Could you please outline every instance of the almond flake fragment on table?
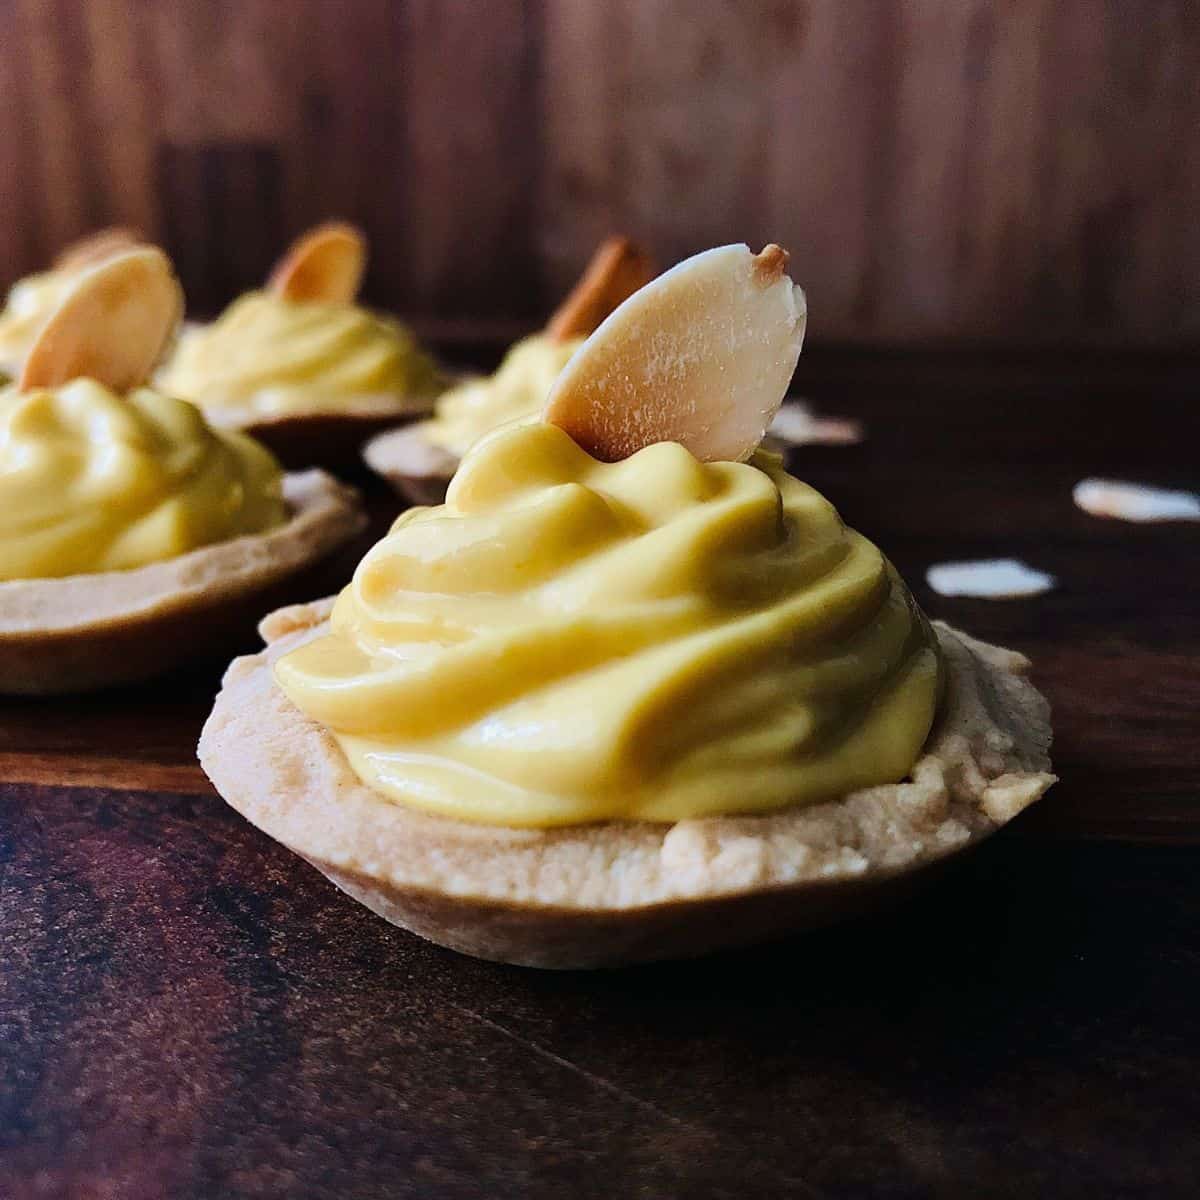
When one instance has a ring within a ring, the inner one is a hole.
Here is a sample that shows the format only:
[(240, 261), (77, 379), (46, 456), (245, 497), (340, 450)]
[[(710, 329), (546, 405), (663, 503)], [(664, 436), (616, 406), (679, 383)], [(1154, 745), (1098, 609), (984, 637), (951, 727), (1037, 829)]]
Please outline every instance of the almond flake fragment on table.
[(1191, 492), (1170, 490), (1115, 480), (1089, 478), (1078, 483), (1073, 490), (1074, 503), (1082, 510), (1092, 515), (1142, 523), (1178, 520), (1200, 520), (1200, 495)]
[(861, 422), (846, 418), (822, 417), (816, 416), (805, 402), (793, 401), (783, 405), (775, 417), (768, 431), (770, 436), (794, 446), (813, 444), (855, 444), (863, 439), (863, 428)]
[(1041, 594), (1055, 587), (1056, 581), (1053, 576), (1035, 569), (1016, 559), (994, 559), (943, 563), (930, 567), (925, 575), (929, 586), (940, 595), (982, 598), (1008, 598)]

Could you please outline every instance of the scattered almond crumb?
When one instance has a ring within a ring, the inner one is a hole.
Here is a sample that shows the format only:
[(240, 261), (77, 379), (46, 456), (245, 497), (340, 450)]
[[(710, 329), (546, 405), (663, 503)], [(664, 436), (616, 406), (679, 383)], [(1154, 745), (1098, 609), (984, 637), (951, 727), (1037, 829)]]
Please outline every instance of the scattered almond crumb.
[(810, 444), (853, 444), (861, 441), (864, 435), (861, 422), (846, 418), (829, 418), (816, 416), (805, 402), (793, 401), (782, 406), (768, 430), (770, 436), (794, 446)]
[(1200, 495), (1185, 491), (1175, 491), (1120, 481), (1093, 478), (1080, 481), (1072, 491), (1075, 505), (1092, 515), (1143, 523), (1176, 520), (1200, 520)]
[(1054, 577), (1030, 567), (1021, 561), (1013, 559), (995, 559), (945, 563), (930, 567), (926, 574), (927, 583), (936, 592), (945, 596), (964, 596), (984, 598), (1006, 598), (1039, 594), (1052, 589), (1056, 584)]

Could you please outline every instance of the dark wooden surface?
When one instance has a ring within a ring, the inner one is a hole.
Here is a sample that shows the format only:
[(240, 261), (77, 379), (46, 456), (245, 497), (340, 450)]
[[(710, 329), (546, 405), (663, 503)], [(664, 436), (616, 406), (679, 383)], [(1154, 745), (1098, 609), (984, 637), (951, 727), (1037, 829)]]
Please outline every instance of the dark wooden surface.
[(813, 336), (861, 342), (957, 340), (1200, 343), (1200, 224), (1194, 218), (1200, 186), (1200, 7), (1192, 0), (352, 0), (8, 0), (0, 6), (0, 286), (42, 264), (62, 243), (104, 222), (129, 222), (162, 241), (177, 260), (194, 310), (209, 313), (258, 280), (290, 234), (329, 215), (360, 221), (374, 242), (367, 295), (419, 319), (482, 319), (548, 312), (602, 236), (619, 229), (646, 241), (665, 263), (719, 242), (776, 240), (790, 248), (814, 297)]
[[(1194, 1197), (1200, 1172), (1200, 602), (1200, 524), (1144, 527), (1093, 519), (1072, 508), (1070, 486), (1090, 473), (1196, 486), (1200, 365), (1183, 359), (810, 354), (797, 384), (824, 412), (863, 416), (869, 437), (860, 447), (804, 449), (793, 464), (892, 554), (932, 614), (1029, 653), (1055, 709), (1057, 787), (1033, 810), (915, 899), (873, 920), (707, 961), (605, 974), (544, 974), (464, 960), (383, 924), (229, 810), (207, 788), (190, 755), (220, 668), (212, 663), (167, 684), (84, 700), (0, 705), (0, 1195), (4, 1197), (218, 1197), (781, 1196)], [(1013, 554), (1059, 577), (1054, 593), (1018, 601), (944, 600), (927, 592), (923, 570), (937, 560)], [(354, 552), (305, 585), (312, 595), (347, 573)], [(373, 493), (378, 528), (396, 506)]]

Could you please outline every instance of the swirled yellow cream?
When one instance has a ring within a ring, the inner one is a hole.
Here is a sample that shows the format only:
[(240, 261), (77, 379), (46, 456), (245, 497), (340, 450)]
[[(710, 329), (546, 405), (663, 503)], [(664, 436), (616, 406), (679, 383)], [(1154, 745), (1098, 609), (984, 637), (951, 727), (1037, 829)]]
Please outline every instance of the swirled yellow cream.
[(519, 341), (510, 350), (493, 376), (468, 381), (444, 393), (437, 401), (434, 417), (421, 427), (427, 440), (461, 458), (473, 444), (486, 434), (508, 422), (534, 416), (540, 412), (555, 379), (584, 339), (576, 338), (557, 340), (543, 334), (536, 334)]
[(91, 379), (80, 379), (60, 388), (22, 393), (11, 387), (0, 391), (0, 580), (64, 576), (132, 568), (171, 558), (202, 546), (269, 529), (286, 520), (279, 465), (263, 447), (244, 435), (211, 429), (196, 406), (143, 387), (121, 397)]
[(251, 292), (235, 302), (212, 324), (186, 332), (157, 379), (163, 390), (215, 409), (234, 406), (264, 416), (334, 412), (366, 397), (427, 397), (436, 388), (437, 372), (432, 360), (421, 351), (413, 335), (399, 323), (353, 305), (288, 300), (268, 292)]
[(611, 465), (594, 461), (556, 426), (535, 423), (507, 426), (479, 442), (463, 461), (442, 507), (409, 510), (365, 557), (332, 612), (331, 631), (278, 660), (276, 679), (297, 707), (333, 732), (358, 776), (375, 791), (399, 803), (451, 817), (504, 826), (542, 827), (609, 819), (673, 820), (704, 815), (768, 811), (839, 796), (854, 788), (900, 780), (910, 770), (930, 730), (939, 689), (939, 657), (931, 630), (897, 573), (870, 541), (845, 528), (831, 504), (763, 452), (746, 464), (700, 462), (679, 444), (661, 443)]
[(5, 307), (0, 313), (0, 368), (16, 374), (40, 328), (78, 280), (78, 272), (55, 270), (30, 276), (17, 282), (10, 290)]

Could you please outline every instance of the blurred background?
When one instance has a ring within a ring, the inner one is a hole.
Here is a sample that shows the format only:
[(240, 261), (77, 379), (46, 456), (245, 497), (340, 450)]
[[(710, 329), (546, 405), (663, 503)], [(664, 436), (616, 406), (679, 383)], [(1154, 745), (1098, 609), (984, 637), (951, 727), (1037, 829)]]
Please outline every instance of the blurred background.
[(177, 261), (195, 314), (210, 313), (261, 278), (290, 236), (325, 216), (345, 216), (367, 229), (373, 248), (366, 296), (442, 338), (501, 336), (544, 317), (605, 233), (619, 229), (645, 242), (664, 264), (717, 242), (779, 240), (794, 252), (794, 275), (809, 290), (813, 341), (855, 344), (1131, 345), (1175, 348), (1200, 346), (1200, 4), (1190, 0), (130, 0), (4, 0), (0, 5), (0, 138), (8, 153), (0, 179), (0, 284), (41, 267), (63, 243), (102, 224), (129, 223), (163, 243)]

